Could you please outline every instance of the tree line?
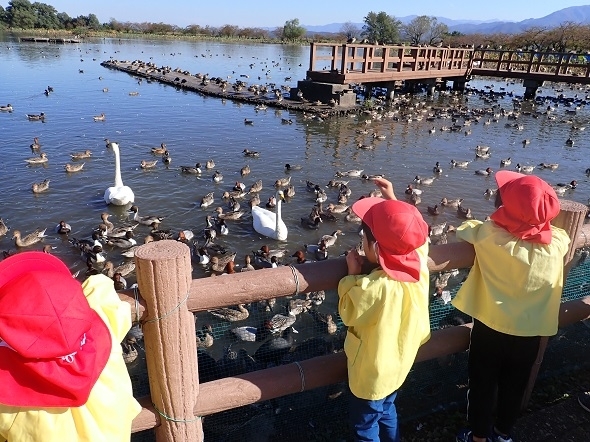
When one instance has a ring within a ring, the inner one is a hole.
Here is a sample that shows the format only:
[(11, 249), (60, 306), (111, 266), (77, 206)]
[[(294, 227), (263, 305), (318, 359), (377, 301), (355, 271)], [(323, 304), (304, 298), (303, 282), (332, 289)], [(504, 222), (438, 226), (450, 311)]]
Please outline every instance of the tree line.
[(255, 27), (241, 27), (229, 24), (218, 27), (194, 24), (184, 27), (162, 23), (142, 22), (122, 22), (112, 18), (106, 23), (100, 23), (96, 15), (91, 13), (86, 16), (71, 17), (65, 12), (58, 12), (53, 6), (38, 2), (32, 3), (28, 0), (11, 0), (6, 8), (0, 7), (0, 29), (45, 30), (60, 30), (74, 32), (79, 35), (87, 35), (98, 32), (140, 34), (254, 39), (265, 40), (300, 41), (333, 41), (364, 42), (374, 44), (444, 45), (452, 47), (467, 46), (503, 49), (565, 52), (566, 51), (585, 51), (590, 49), (590, 26), (566, 22), (555, 28), (534, 27), (517, 34), (473, 34), (465, 35), (458, 32), (450, 32), (447, 25), (438, 21), (436, 17), (421, 15), (404, 24), (394, 16), (383, 12), (368, 12), (364, 18), (362, 28), (350, 22), (345, 23), (337, 34), (322, 34), (308, 35), (306, 31), (297, 18), (285, 21), (284, 26), (271, 30)]

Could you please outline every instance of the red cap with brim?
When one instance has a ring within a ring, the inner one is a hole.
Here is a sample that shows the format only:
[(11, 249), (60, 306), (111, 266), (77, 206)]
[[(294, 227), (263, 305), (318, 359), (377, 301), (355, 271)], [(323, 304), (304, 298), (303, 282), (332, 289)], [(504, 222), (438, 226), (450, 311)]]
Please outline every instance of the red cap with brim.
[(85, 404), (91, 391), (107, 362), (112, 348), (112, 338), (107, 326), (97, 313), (90, 307), (79, 282), (74, 279), (66, 265), (54, 256), (40, 252), (23, 252), (10, 257), (0, 263), (0, 403), (11, 406), (28, 407), (76, 407)]
[(353, 204), (352, 209), (371, 230), (377, 242), (377, 246), (379, 263), (384, 271), (393, 279), (404, 282), (415, 282), (419, 281), (421, 263), (416, 249), (424, 244), (428, 237), (428, 226), (419, 211), (413, 206), (405, 202), (396, 200), (385, 200), (381, 198), (370, 197), (361, 199)]
[(499, 171), (495, 175), (499, 193), (503, 204), (491, 215), (491, 219), (499, 226), (505, 229), (513, 235), (524, 240), (536, 243), (549, 244), (552, 237), (550, 223), (560, 212), (560, 202), (553, 188), (546, 182), (534, 175), (525, 175), (510, 171)]

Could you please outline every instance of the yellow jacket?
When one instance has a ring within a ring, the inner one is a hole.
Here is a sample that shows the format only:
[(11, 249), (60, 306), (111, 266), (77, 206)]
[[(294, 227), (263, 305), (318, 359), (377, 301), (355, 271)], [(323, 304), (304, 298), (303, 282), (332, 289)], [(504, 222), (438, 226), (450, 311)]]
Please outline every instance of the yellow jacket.
[(131, 383), (127, 369), (122, 357), (121, 342), (131, 326), (131, 314), (129, 305), (119, 300), (111, 279), (103, 275), (96, 275), (88, 278), (83, 284), (83, 289), (90, 305), (100, 316), (111, 331), (112, 339), (112, 348), (110, 358), (91, 392), (87, 403), (81, 407), (36, 409), (8, 406), (0, 404), (0, 442), (120, 442), (130, 440), (132, 419), (141, 412), (141, 406), (133, 397)]
[(492, 221), (481, 222), (472, 220), (463, 223), (457, 230), (457, 237), (474, 245), (476, 258), (468, 276), (452, 302), (455, 307), (499, 332), (516, 336), (550, 336), (556, 334), (558, 326), (558, 314), (563, 285), (564, 256), (567, 252), (570, 240), (566, 232), (559, 228), (552, 226), (552, 240), (550, 244), (541, 244), (528, 242), (515, 237)]
[(348, 330), (344, 347), (347, 358), (349, 385), (352, 392), (358, 398), (370, 400), (382, 399), (397, 390), (404, 381), (414, 362), (418, 348), (430, 338), (429, 311), (429, 274), (427, 266), (428, 242), (417, 249), (421, 263), (419, 282), (412, 283), (395, 281), (379, 268), (366, 275), (350, 275), (341, 279), (338, 286), (339, 302), (339, 313)]

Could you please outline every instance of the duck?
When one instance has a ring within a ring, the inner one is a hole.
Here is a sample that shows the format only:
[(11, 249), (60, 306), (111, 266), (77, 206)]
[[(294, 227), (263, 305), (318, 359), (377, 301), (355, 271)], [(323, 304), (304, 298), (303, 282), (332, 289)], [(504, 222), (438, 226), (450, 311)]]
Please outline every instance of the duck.
[(288, 230), (281, 216), (281, 208), (284, 197), (284, 193), (280, 190), (276, 192), (275, 198), (278, 201), (274, 212), (261, 208), (258, 206), (252, 206), (252, 210), (253, 226), (255, 231), (264, 236), (281, 241), (287, 240)]
[(386, 135), (374, 133), (373, 132), (372, 136), (374, 140), (385, 140), (387, 138)]
[(544, 169), (556, 170), (559, 166), (559, 164), (557, 163), (545, 163), (543, 162), (538, 165), (539, 168)]
[(476, 175), (485, 176), (490, 176), (493, 172), (493, 170), (489, 167), (484, 170), (483, 169), (477, 170), (473, 173)]
[(242, 153), (244, 154), (244, 156), (255, 158), (256, 158), (260, 157), (260, 153), (257, 151), (251, 151), (247, 149), (244, 149)]
[(536, 166), (530, 165), (521, 165), (518, 163), (517, 162), (516, 168), (517, 172), (524, 173), (531, 173), (534, 171), (535, 167)]
[(261, 363), (267, 364), (280, 365), (283, 359), (292, 350), (294, 343), (293, 333), (297, 333), (292, 327), (288, 327), (284, 331), (281, 336), (270, 339), (266, 341), (258, 348), (254, 354), (254, 359)]
[[(142, 245), (138, 244), (136, 245), (131, 247), (120, 252), (121, 255), (127, 258), (133, 258), (137, 249)], [(142, 244), (146, 244), (155, 240), (151, 235), (146, 235), (144, 239), (144, 243)]]
[(213, 159), (211, 159), (207, 161), (205, 166), (207, 170), (211, 169), (214, 169), (215, 167), (215, 163)]
[(512, 161), (511, 162), (511, 157), (508, 157), (508, 158), (500, 160), (500, 167), (505, 167), (511, 165)]
[(198, 264), (205, 266), (209, 264), (210, 262), (210, 258), (209, 253), (206, 247), (195, 247), (195, 250), (194, 257)]
[(289, 311), (287, 315), (279, 314), (274, 315), (265, 323), (265, 327), (272, 333), (279, 333), (285, 330), (293, 325), (297, 319), (295, 313)]
[(423, 185), (429, 185), (433, 183), (436, 178), (437, 177), (421, 178), (420, 176), (416, 175), (413, 181), (415, 183)]
[(46, 153), (42, 152), (39, 156), (26, 159), (25, 161), (30, 164), (43, 164), (48, 162), (48, 158)]
[(99, 114), (101, 115), (93, 116), (93, 120), (96, 121), (105, 121), (106, 119), (106, 117), (104, 113)]
[(281, 258), (285, 257), (289, 252), (285, 249), (270, 249), (268, 245), (264, 245), (260, 247), (259, 252), (255, 253), (255, 256), (259, 254), (267, 258), (273, 258), (271, 257)]
[(104, 236), (113, 237), (124, 237), (129, 230), (133, 232), (135, 228), (138, 224), (131, 226), (125, 226), (115, 227), (113, 223), (108, 219), (110, 214), (104, 211), (101, 215), (102, 224), (98, 227), (104, 226)]
[(284, 192), (285, 197), (290, 198), (294, 197), (296, 193), (295, 188), (293, 185), (289, 185), (285, 191)]
[(241, 269), (240, 271), (243, 272), (256, 270), (252, 263), (251, 264), (252, 259), (250, 254), (246, 254), (245, 256), (245, 260), (244, 265)]
[(5, 222), (1, 217), (0, 220), (0, 236), (4, 236), (10, 229), (5, 223)]
[(153, 147), (151, 148), (151, 152), (156, 155), (163, 155), (166, 151), (167, 153), (167, 147), (165, 143), (163, 141), (159, 147)]
[(429, 134), (434, 134), (436, 133), (436, 129), (433, 125), (433, 127), (429, 129)]
[(45, 179), (43, 182), (37, 183), (33, 183), (32, 186), (32, 192), (36, 194), (44, 192), (48, 190), (50, 181), (49, 179)]
[(205, 208), (213, 204), (214, 200), (214, 192), (209, 192), (211, 193), (206, 194), (201, 200), (200, 206), (201, 208)]
[(245, 118), (244, 119), (244, 124), (247, 125), (252, 125), (254, 124), (253, 120), (252, 120)]
[(242, 210), (226, 212), (223, 212), (223, 208), (218, 206), (215, 210), (216, 215), (219, 220), (235, 220), (239, 219), (243, 216), (245, 212)]
[(485, 159), (487, 159), (491, 157), (491, 153), (487, 152), (488, 153), (482, 153), (476, 152), (475, 154), (476, 158)]
[(241, 327), (237, 327), (230, 330), (233, 335), (240, 341), (253, 342), (259, 342), (263, 340), (270, 335), (269, 330), (264, 326), (257, 327), (251, 326), (243, 326)]
[(150, 234), (155, 240), (161, 240), (172, 239), (174, 235), (174, 233), (169, 229), (159, 229), (159, 223), (155, 222), (154, 222), (149, 226), (151, 227)]
[(223, 174), (217, 170), (213, 173), (212, 180), (215, 183), (220, 183), (222, 180), (223, 182)]
[(23, 237), (19, 230), (14, 230), (12, 238), (15, 240), (15, 244), (17, 248), (21, 248), (28, 247), (37, 243), (43, 240), (47, 235), (45, 235), (46, 229), (38, 229), (34, 231)]
[(65, 164), (64, 168), (67, 173), (73, 173), (78, 172), (82, 170), (85, 164), (85, 163), (74, 164), (68, 163), (66, 164)]
[(137, 241), (133, 237), (133, 231), (127, 231), (124, 237), (107, 237), (106, 244), (116, 247), (125, 249), (133, 246), (137, 245)]
[(352, 169), (354, 170), (343, 171), (345, 172), (339, 171), (337, 171), (336, 174), (337, 177), (341, 177), (345, 176), (352, 177), (360, 177), (365, 169)]
[(349, 208), (345, 213), (346, 213), (344, 220), (348, 222), (359, 224), (362, 222), (362, 219), (352, 211), (350, 207)]
[(89, 158), (93, 155), (92, 154), (91, 150), (86, 150), (83, 152), (77, 152), (70, 154), (72, 160), (79, 160)]
[(235, 258), (237, 254), (236, 252), (225, 253), (225, 254), (213, 256), (210, 259), (210, 264), (209, 268), (212, 273), (219, 274), (224, 273), (228, 268), (232, 268), (235, 263)]
[(439, 163), (438, 160), (433, 168), (433, 173), (437, 174), (441, 174), (443, 172), (442, 168)]
[(465, 168), (469, 166), (470, 161), (459, 161), (451, 160), (450, 163), (452, 166), (453, 167)]
[(312, 303), (310, 299), (304, 299), (297, 298), (289, 300), (287, 306), (287, 310), (289, 314), (296, 315), (306, 312), (311, 309)]
[(482, 145), (477, 145), (475, 148), (475, 152), (477, 153), (484, 154), (489, 153), (491, 147)]
[(311, 217), (312, 216), (301, 217), (301, 225), (305, 228), (312, 230), (316, 230), (319, 228), (319, 224), (323, 222), (321, 218), (318, 213), (318, 215)]
[(245, 304), (238, 304), (236, 309), (226, 307), (213, 310), (208, 310), (209, 313), (218, 318), (225, 320), (229, 322), (234, 322), (244, 320), (248, 318), (250, 313), (245, 307)]
[(251, 170), (249, 165), (245, 165), (240, 169), (240, 173), (242, 177), (243, 176), (247, 175), (251, 173)]
[(326, 248), (333, 246), (334, 246), (337, 240), (338, 236), (344, 236), (344, 234), (340, 229), (336, 230), (331, 234), (329, 235), (323, 235), (318, 242), (318, 246), (319, 245), (323, 242), (325, 244)]
[(322, 203), (326, 201), (328, 197), (325, 191), (318, 186), (318, 187), (316, 190), (316, 197), (315, 201), (318, 203)]
[(7, 112), (12, 112), (13, 110), (13, 106), (10, 104), (6, 104), (8, 105), (1, 105), (0, 107), (0, 111)]
[(249, 203), (251, 207), (260, 205), (261, 202), (260, 197), (258, 193), (255, 193), (251, 198), (249, 202)]
[(297, 171), (302, 169), (303, 167), (300, 165), (292, 165), (288, 163), (286, 163), (285, 166), (285, 171), (289, 172), (292, 171)]
[(316, 310), (310, 310), (310, 313), (317, 323), (317, 324), (323, 328), (325, 332), (331, 335), (335, 334), (337, 332), (338, 328), (337, 324), (334, 322), (332, 314), (325, 314), (320, 312)]
[(362, 174), (360, 178), (364, 181), (371, 181), (377, 179), (384, 178), (384, 175), (382, 174), (370, 174), (372, 175), (366, 174)]
[(338, 221), (338, 218), (332, 213), (328, 211), (325, 212), (323, 209), (322, 203), (318, 202), (315, 209), (314, 210), (321, 218), (322, 222), (334, 222)]
[(296, 259), (295, 263), (299, 265), (300, 264), (302, 264), (314, 262), (314, 261), (307, 260), (307, 258), (305, 256), (305, 252), (301, 250), (297, 250), (291, 257), (297, 258)]
[(348, 205), (344, 204), (335, 204), (331, 203), (327, 205), (327, 210), (332, 213), (343, 213), (347, 211), (349, 207)]
[(446, 221), (438, 224), (429, 225), (429, 236), (439, 236), (445, 234), (447, 230), (447, 226), (448, 224)]
[(124, 262), (124, 263), (120, 265), (115, 267), (113, 261), (108, 260), (104, 264), (103, 273), (112, 279), (117, 272), (121, 277), (127, 276), (135, 271), (136, 265), (134, 260), (128, 260)]
[(169, 153), (169, 151), (165, 151), (162, 155), (162, 162), (166, 165), (170, 165), (172, 161), (172, 159)]
[(120, 155), (118, 143), (112, 142), (110, 145), (115, 155), (115, 181), (114, 186), (107, 188), (104, 194), (104, 201), (108, 204), (119, 206), (124, 206), (134, 201), (135, 197), (131, 188), (123, 184), (120, 169)]
[(569, 146), (573, 146), (575, 143), (573, 139), (569, 138), (568, 138), (565, 143), (565, 144)]
[(412, 184), (408, 184), (408, 185), (404, 192), (407, 195), (420, 195), (424, 192), (420, 189), (417, 189), (412, 186)]
[(45, 117), (44, 111), (39, 114), (28, 114), (26, 115), (29, 121), (44, 121)]
[(459, 217), (466, 219), (472, 219), (473, 217), (471, 211), (471, 209), (463, 207), (462, 204), (459, 204), (457, 208), (457, 213)]
[(430, 215), (436, 216), (440, 214), (441, 213), (439, 208), (438, 205), (433, 205), (435, 206), (427, 206), (427, 210)]
[(577, 185), (577, 181), (575, 180), (573, 180), (569, 183), (558, 183), (554, 186), (557, 187), (564, 188), (568, 190), (571, 190), (576, 189)]
[(286, 178), (281, 178), (276, 180), (274, 184), (275, 187), (286, 187), (290, 185), (291, 178), (290, 176)]
[(142, 160), (140, 164), (140, 168), (143, 169), (151, 169), (155, 168), (158, 162), (158, 160), (150, 160), (152, 161), (146, 160)]
[(196, 163), (194, 167), (192, 166), (180, 166), (181, 172), (181, 173), (198, 175), (202, 174), (201, 163)]
[(268, 201), (265, 205), (266, 208), (269, 209), (276, 207), (276, 200), (275, 196), (271, 196)]
[(166, 218), (164, 216), (154, 215), (139, 216), (139, 209), (137, 205), (132, 205), (128, 212), (130, 215), (133, 214), (132, 219), (136, 222), (143, 225), (151, 226), (153, 222), (160, 223)]
[(214, 342), (212, 326), (206, 323), (201, 329), (201, 330), (196, 332), (196, 343), (198, 348), (208, 348), (212, 346)]
[[(337, 180), (330, 180), (326, 186), (326, 187), (339, 188), (343, 185), (346, 186), (351, 181)], [(315, 188), (315, 183), (314, 186)]]
[(42, 146), (39, 142), (39, 141), (38, 137), (34, 137), (33, 142), (30, 146), (30, 149), (34, 152), (39, 150)]
[[(116, 272), (111, 279), (113, 280), (115, 290), (118, 291), (127, 289), (128, 284), (126, 280), (120, 272)], [(124, 356), (124, 359), (127, 363), (127, 361)]]
[(458, 199), (452, 199), (450, 200), (445, 197), (443, 197), (440, 202), (440, 205), (444, 207), (457, 207), (463, 200), (462, 198)]
[(54, 231), (59, 234), (67, 234), (71, 232), (71, 226), (63, 220), (62, 220), (55, 226)]

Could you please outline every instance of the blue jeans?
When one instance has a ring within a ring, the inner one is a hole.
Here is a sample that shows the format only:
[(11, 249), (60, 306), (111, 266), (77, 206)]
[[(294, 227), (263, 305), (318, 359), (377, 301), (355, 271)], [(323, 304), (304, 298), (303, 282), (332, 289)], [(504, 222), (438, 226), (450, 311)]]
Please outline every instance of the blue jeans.
[(399, 442), (400, 438), (397, 417), (396, 407), (394, 402), (397, 395), (397, 391), (380, 400), (367, 400), (358, 398), (352, 394), (349, 403), (349, 421), (352, 427), (358, 442)]

